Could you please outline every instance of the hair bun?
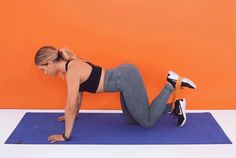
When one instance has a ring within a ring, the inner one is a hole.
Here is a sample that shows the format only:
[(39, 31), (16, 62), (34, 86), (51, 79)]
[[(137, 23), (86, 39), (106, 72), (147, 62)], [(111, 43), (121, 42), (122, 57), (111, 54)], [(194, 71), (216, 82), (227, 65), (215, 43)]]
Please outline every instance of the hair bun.
[(62, 59), (62, 52), (59, 50), (58, 49), (57, 58), (56, 60)]

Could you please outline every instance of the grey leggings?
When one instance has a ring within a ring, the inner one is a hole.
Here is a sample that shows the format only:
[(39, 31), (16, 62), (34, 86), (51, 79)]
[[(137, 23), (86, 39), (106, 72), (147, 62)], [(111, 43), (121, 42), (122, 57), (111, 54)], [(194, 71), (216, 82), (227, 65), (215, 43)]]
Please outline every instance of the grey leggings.
[(122, 109), (124, 117), (128, 124), (138, 124), (146, 128), (153, 127), (159, 119), (163, 112), (170, 110), (170, 104), (167, 104), (167, 102), (174, 89), (170, 84), (166, 84), (160, 94), (151, 102), (150, 107), (149, 104), (146, 89), (141, 76), (138, 70), (135, 65), (129, 64), (122, 64), (115, 68), (110, 70), (106, 70), (105, 76), (104, 91), (107, 92), (120, 92), (120, 97)]

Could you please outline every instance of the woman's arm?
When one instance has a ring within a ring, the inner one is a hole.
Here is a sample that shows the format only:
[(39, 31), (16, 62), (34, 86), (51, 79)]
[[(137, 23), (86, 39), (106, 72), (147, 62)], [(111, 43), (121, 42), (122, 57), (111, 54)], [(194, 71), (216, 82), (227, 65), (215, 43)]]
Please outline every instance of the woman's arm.
[(79, 90), (80, 84), (80, 73), (79, 75), (78, 71), (70, 72), (68, 70), (67, 77), (67, 92), (68, 90), (67, 97), (67, 103), (65, 109), (65, 136), (69, 138), (70, 138), (71, 133), (73, 128), (74, 121), (77, 113), (77, 101), (80, 100)]
[(83, 97), (83, 93), (81, 92), (79, 92), (77, 99), (77, 114), (78, 116), (81, 105)]
[[(74, 123), (75, 118), (77, 113), (77, 100), (80, 99), (79, 93), (80, 79), (80, 75), (77, 70), (73, 72), (68, 70), (66, 78), (67, 78), (67, 102), (65, 108), (65, 133), (64, 133), (67, 138), (70, 138), (72, 131)], [(52, 143), (58, 141), (65, 141), (65, 140), (62, 135), (62, 134), (58, 135), (52, 135), (47, 139), (52, 142)]]
[[(82, 103), (83, 93), (81, 92), (79, 92), (77, 99), (77, 116), (78, 118), (79, 111)], [(63, 115), (58, 117), (57, 120), (60, 121), (65, 121), (65, 114)]]

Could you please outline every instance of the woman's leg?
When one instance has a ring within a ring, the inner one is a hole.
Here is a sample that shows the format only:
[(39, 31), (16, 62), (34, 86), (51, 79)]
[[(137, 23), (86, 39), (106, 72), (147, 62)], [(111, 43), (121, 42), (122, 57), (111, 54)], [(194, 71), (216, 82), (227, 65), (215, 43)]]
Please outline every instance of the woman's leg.
[[(144, 127), (150, 127), (154, 126), (164, 111), (169, 112), (171, 108), (171, 104), (166, 104), (171, 94), (174, 90), (175, 84), (178, 78), (178, 75), (170, 71), (167, 78), (168, 83), (166, 84), (161, 92), (152, 102), (149, 107), (148, 99), (145, 87), (141, 76), (138, 70), (134, 65), (128, 64), (123, 64), (118, 67), (111, 70), (107, 70), (105, 75), (104, 90), (106, 92), (122, 92), (121, 103), (122, 101), (122, 109), (124, 113), (126, 119), (133, 120), (130, 122), (135, 122), (135, 121), (139, 124)], [(196, 89), (196, 85), (192, 81), (187, 78), (183, 78), (181, 85), (181, 87), (186, 87)], [(175, 103), (175, 111), (180, 111), (177, 109), (181, 109), (185, 108), (186, 104), (183, 100), (177, 100)], [(181, 120), (183, 113), (176, 113), (180, 122), (178, 125), (182, 126), (184, 122), (186, 121), (186, 117)], [(184, 110), (179, 110), (182, 111)]]
[(132, 116), (129, 111), (125, 102), (124, 97), (121, 91), (120, 94), (120, 100), (121, 104), (124, 117), (125, 121), (129, 124), (132, 125), (137, 125), (138, 123)]
[(128, 124), (138, 124), (138, 122), (134, 119), (130, 113), (127, 108), (127, 106), (125, 102), (124, 97), (120, 89), (120, 85), (121, 79), (120, 75), (122, 71), (121, 69), (122, 69), (121, 67), (117, 67), (115, 68), (110, 70), (106, 70), (104, 84), (104, 91), (107, 92), (120, 92), (120, 100), (124, 117), (124, 118)]
[(150, 105), (150, 120), (151, 124), (155, 124), (159, 119), (163, 113), (164, 112), (170, 112), (171, 108), (171, 104), (167, 104), (167, 102), (169, 98), (174, 90), (174, 88), (168, 84), (167, 83), (161, 92), (157, 97), (153, 99), (152, 103)]
[(122, 65), (123, 69), (122, 68), (123, 72), (120, 75), (120, 88), (124, 97), (125, 102), (128, 110), (132, 116), (141, 126), (146, 127), (150, 127), (154, 126), (157, 121), (165, 110), (167, 102), (174, 89), (170, 84), (166, 84), (164, 88), (161, 92), (159, 96), (158, 96), (154, 99), (149, 107), (148, 99), (145, 86), (144, 85), (142, 78), (138, 70), (135, 66), (128, 64)]
[[(124, 97), (121, 91), (120, 93), (120, 100), (121, 104), (124, 117), (126, 122), (131, 125), (135, 125), (139, 124), (133, 117), (130, 113), (125, 102)], [(167, 104), (166, 106), (162, 106), (165, 107), (164, 113), (165, 112), (170, 112), (171, 110), (171, 103)]]

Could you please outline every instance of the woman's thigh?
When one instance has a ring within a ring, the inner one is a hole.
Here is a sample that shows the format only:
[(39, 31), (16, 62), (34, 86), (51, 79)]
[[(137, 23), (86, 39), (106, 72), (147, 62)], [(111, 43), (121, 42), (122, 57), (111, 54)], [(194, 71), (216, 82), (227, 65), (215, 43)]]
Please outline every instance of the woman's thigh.
[(120, 94), (120, 100), (123, 113), (124, 118), (127, 123), (129, 124), (133, 124), (137, 125), (138, 123), (132, 116), (129, 111), (127, 107), (127, 104), (125, 102), (124, 97), (121, 91)]
[(136, 67), (136, 66), (129, 64), (124, 64), (126, 65), (122, 65), (123, 69), (121, 76), (120, 86), (125, 102), (130, 113), (137, 122), (142, 125), (144, 124), (146, 125), (150, 118), (149, 116), (149, 112), (150, 108), (149, 107), (148, 98), (145, 86), (142, 78), (139, 71)]

